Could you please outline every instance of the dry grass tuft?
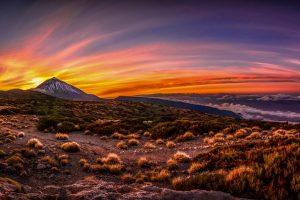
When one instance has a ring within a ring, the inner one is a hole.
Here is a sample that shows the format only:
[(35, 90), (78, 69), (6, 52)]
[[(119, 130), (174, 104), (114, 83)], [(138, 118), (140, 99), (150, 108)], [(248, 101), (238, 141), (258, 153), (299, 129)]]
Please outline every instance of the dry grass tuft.
[(220, 132), (218, 133), (217, 133), (213, 136), (216, 137), (224, 137), (224, 133)]
[(68, 134), (62, 133), (56, 133), (55, 136), (56, 139), (59, 140), (68, 140), (69, 138)]
[(122, 163), (122, 161), (118, 155), (114, 153), (109, 153), (106, 157), (102, 158), (102, 162), (106, 164), (118, 164)]
[(167, 141), (166, 146), (167, 148), (171, 149), (176, 147), (176, 143), (172, 141)]
[(124, 170), (124, 166), (121, 164), (113, 164), (111, 165), (104, 165), (108, 170), (110, 173), (115, 174), (119, 174)]
[(79, 163), (80, 166), (85, 166), (83, 165), (88, 164), (88, 161), (86, 159), (80, 159), (78, 163)]
[[(32, 158), (36, 156), (35, 150), (26, 148), (22, 149), (20, 150), (22, 151), (20, 151), (23, 156), (27, 158)], [(0, 156), (1, 158), (1, 154)]]
[(259, 132), (254, 132), (252, 133), (245, 138), (247, 139), (261, 139), (261, 136)]
[(148, 180), (147, 174), (146, 176), (143, 172), (139, 171), (141, 172), (139, 172), (135, 175), (136, 181), (135, 182), (139, 184), (141, 184)]
[(126, 183), (131, 183), (135, 181), (135, 179), (133, 175), (131, 174), (127, 174), (129, 173), (125, 174), (121, 176), (121, 180)]
[(178, 186), (179, 185), (186, 180), (185, 179), (184, 177), (176, 177), (172, 179), (171, 184), (173, 188), (177, 188)]
[(30, 148), (35, 148), (40, 149), (44, 146), (43, 145), (40, 141), (40, 140), (36, 138), (32, 138), (27, 142), (27, 146), (32, 147)]
[(225, 180), (228, 181), (228, 182), (233, 180), (237, 178), (238, 177), (239, 177), (243, 174), (248, 173), (252, 173), (255, 171), (250, 167), (246, 166), (242, 165), (243, 166), (240, 166), (231, 170), (232, 171), (228, 171), (230, 172), (226, 175)]
[(164, 169), (161, 170), (157, 172), (157, 171), (152, 172), (150, 179), (152, 181), (160, 182), (161, 181), (166, 181), (170, 176), (170, 174), (168, 170)]
[(191, 157), (187, 154), (183, 152), (179, 151), (177, 151), (173, 156), (174, 159), (180, 163), (184, 163), (189, 162), (191, 161)]
[(159, 145), (164, 144), (164, 140), (162, 139), (157, 139), (156, 141), (157, 142), (155, 143)]
[(196, 137), (195, 136), (192, 132), (188, 131), (186, 132), (182, 135), (177, 136), (176, 139), (177, 142), (182, 142), (190, 140), (192, 140)]
[(103, 165), (97, 164), (92, 164), (91, 166), (90, 164), (89, 170), (92, 172), (104, 172), (108, 171), (107, 167)]
[(108, 136), (102, 136), (98, 139), (103, 140), (108, 140)]
[(9, 158), (4, 161), (8, 164), (6, 165), (13, 166), (18, 166), (22, 165), (22, 167), (25, 163), (24, 161), (19, 154), (16, 154), (9, 157)]
[(40, 161), (45, 162), (54, 167), (55, 166), (57, 166), (57, 162), (56, 162), (55, 158), (49, 156), (45, 156), (40, 159), (42, 160)]
[(279, 129), (275, 131), (274, 130), (274, 134), (279, 134), (284, 135), (287, 131), (283, 129)]
[(151, 136), (150, 132), (146, 131), (146, 133), (145, 131), (143, 135), (146, 137), (150, 137)]
[(65, 143), (64, 143), (60, 146), (64, 151), (69, 152), (76, 152), (80, 151), (80, 145), (76, 142), (67, 142)]
[(139, 139), (142, 137), (138, 134), (135, 133), (127, 135), (127, 139)]
[(125, 141), (121, 141), (117, 143), (116, 147), (120, 149), (127, 149), (128, 147), (128, 146)]
[(233, 140), (234, 138), (234, 136), (230, 134), (226, 136), (226, 140)]
[(244, 129), (240, 129), (236, 131), (234, 135), (235, 137), (239, 138), (246, 137), (248, 134), (248, 130)]
[(120, 139), (118, 140), (126, 139), (126, 136), (120, 133), (116, 132), (111, 136), (115, 139)]
[(135, 139), (129, 139), (128, 141), (128, 145), (131, 146), (138, 146), (140, 144), (139, 140)]
[(90, 171), (91, 167), (92, 166), (88, 163), (84, 163), (83, 168), (84, 171)]
[(190, 174), (202, 171), (207, 164), (206, 162), (198, 163), (200, 162), (193, 162), (189, 168), (188, 171), (189, 175)]
[(212, 145), (215, 143), (214, 138), (206, 137), (203, 139), (203, 142), (207, 144)]
[(157, 147), (153, 144), (149, 142), (147, 142), (144, 144), (144, 148), (151, 149), (153, 149)]
[(18, 135), (19, 138), (21, 138), (25, 137), (26, 134), (23, 132), (19, 132)]
[(146, 157), (142, 157), (137, 160), (137, 165), (142, 168), (151, 167), (153, 163), (151, 163)]
[(69, 162), (69, 156), (65, 154), (63, 154), (59, 156), (58, 159), (59, 163), (64, 166), (68, 164)]
[(171, 160), (170, 158), (167, 162), (167, 167), (169, 170), (173, 170), (178, 168), (178, 162), (175, 160), (171, 158)]

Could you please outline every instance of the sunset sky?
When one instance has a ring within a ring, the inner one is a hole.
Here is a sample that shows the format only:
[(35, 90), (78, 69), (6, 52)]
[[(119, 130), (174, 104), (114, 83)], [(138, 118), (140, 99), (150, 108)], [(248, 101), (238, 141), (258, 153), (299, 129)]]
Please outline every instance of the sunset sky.
[(0, 91), (16, 88), (27, 89), (35, 87), (45, 80), (55, 76), (87, 92), (103, 97), (115, 97), (121, 95), (131, 95), (161, 93), (287, 93), (300, 92), (300, 6), (292, 2), (279, 3), (268, 1), (225, 1), (208, 1), (211, 3), (197, 3), (197, 1), (129, 1), (125, 0), (115, 1), (70, 1), (0, 1)]

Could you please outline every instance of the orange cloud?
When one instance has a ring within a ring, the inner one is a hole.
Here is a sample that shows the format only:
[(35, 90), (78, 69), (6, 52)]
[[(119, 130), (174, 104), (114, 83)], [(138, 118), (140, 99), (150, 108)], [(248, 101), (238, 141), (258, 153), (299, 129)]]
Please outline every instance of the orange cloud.
[[(15, 88), (29, 89), (46, 79), (55, 76), (64, 80), (90, 93), (96, 94), (102, 97), (113, 97), (121, 95), (128, 95), (181, 92), (186, 93), (253, 93), (276, 92), (300, 92), (300, 72), (289, 67), (248, 58), (249, 55), (260, 55), (261, 51), (251, 50), (240, 45), (207, 43), (199, 44), (192, 43), (168, 42), (145, 43), (129, 47), (121, 47), (109, 50), (88, 50), (95, 44), (116, 37), (121, 31), (95, 36), (88, 35), (79, 39), (77, 34), (70, 35), (68, 39), (59, 38), (55, 40), (55, 36), (61, 25), (60, 23), (51, 23), (38, 29), (37, 33), (25, 38), (18, 48), (14, 45), (4, 53), (0, 53), (0, 87), (5, 90)], [(238, 58), (243, 65), (233, 62), (233, 57)], [(65, 43), (66, 39), (70, 42)]]

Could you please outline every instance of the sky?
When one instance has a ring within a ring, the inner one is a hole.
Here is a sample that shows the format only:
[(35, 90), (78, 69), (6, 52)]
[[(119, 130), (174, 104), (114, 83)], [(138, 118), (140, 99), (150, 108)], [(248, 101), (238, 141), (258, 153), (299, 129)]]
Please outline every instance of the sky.
[(33, 88), (49, 78), (56, 77), (85, 91), (103, 97), (160, 93), (198, 93), (203, 94), (220, 93), (300, 93), (300, 7), (296, 1), (268, 1), (264, 0), (240, 1), (191, 1), (121, 0), (98, 1), (94, 0), (48, 0), (39, 1), (27, 0), (2, 0), (0, 4), (0, 90), (7, 90), (16, 88), (25, 89)]

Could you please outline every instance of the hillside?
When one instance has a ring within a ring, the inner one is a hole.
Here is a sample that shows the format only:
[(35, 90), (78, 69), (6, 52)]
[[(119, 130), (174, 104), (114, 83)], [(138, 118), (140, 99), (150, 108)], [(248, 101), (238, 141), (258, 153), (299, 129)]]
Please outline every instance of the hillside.
[(286, 123), (279, 123), (256, 121), (211, 115), (187, 109), (181, 109), (155, 104), (117, 100), (101, 100), (97, 102), (64, 100), (33, 91), (14, 90), (0, 93), (0, 196), (12, 199), (92, 199), (100, 198), (121, 199), (198, 199), (236, 199), (236, 197), (264, 199), (273, 199), (279, 196), (283, 199), (297, 199), (299, 155), (299, 125), (290, 125)]
[(175, 101), (161, 99), (157, 98), (149, 97), (127, 97), (123, 96), (125, 97), (118, 97), (117, 100), (123, 100), (137, 102), (142, 102), (146, 103), (157, 104), (171, 107), (183, 109), (188, 109), (196, 111), (198, 111), (206, 113), (220, 116), (237, 118), (241, 118), (241, 116), (233, 112), (225, 110), (222, 110), (215, 108), (207, 106), (198, 105), (182, 102), (174, 100)]

